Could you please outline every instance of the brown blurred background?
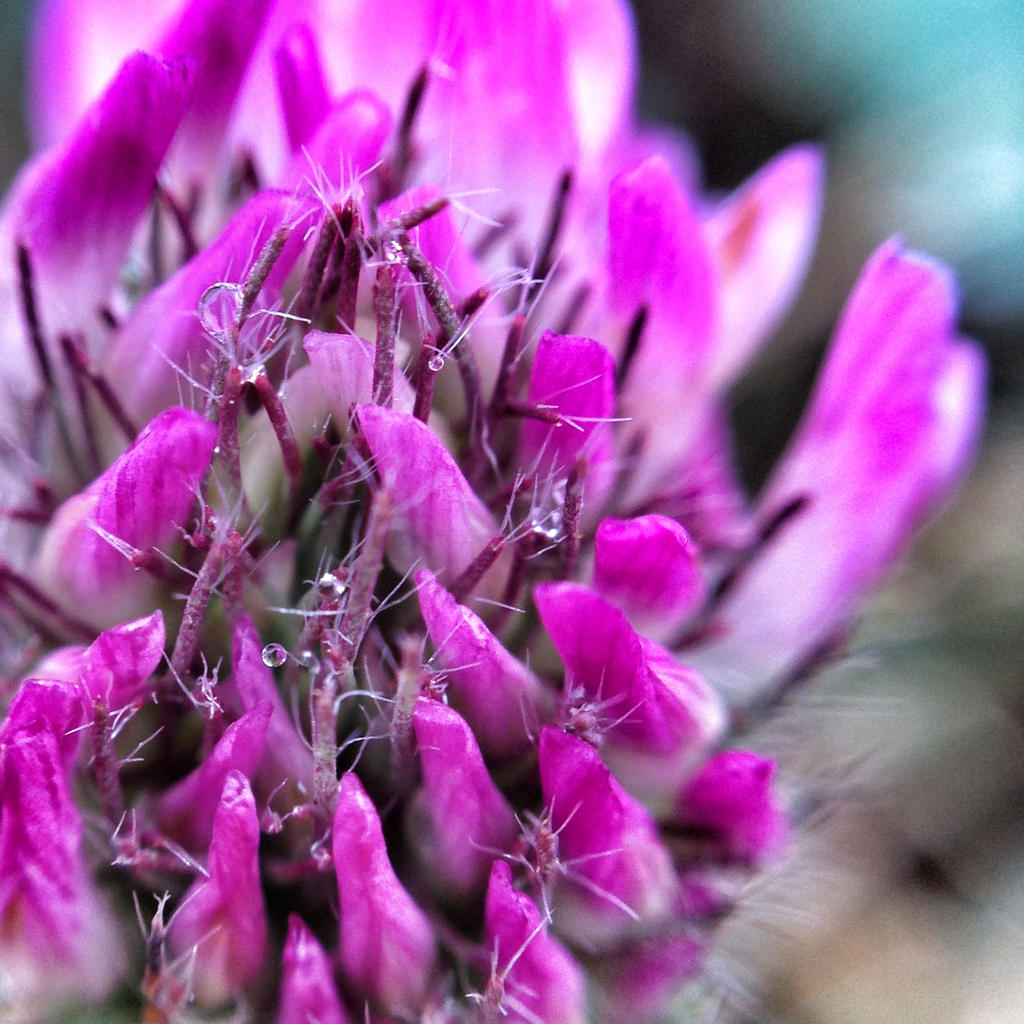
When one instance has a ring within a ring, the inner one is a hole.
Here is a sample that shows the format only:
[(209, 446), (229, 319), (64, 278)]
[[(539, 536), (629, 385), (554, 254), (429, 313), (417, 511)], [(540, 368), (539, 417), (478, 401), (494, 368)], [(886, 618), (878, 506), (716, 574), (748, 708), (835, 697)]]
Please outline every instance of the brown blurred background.
[[(711, 190), (730, 189), (790, 141), (819, 139), (829, 155), (829, 190), (822, 236), (803, 297), (770, 349), (734, 395), (744, 474), (755, 485), (786, 438), (844, 297), (871, 249), (892, 232), (956, 265), (963, 286), (963, 329), (984, 343), (991, 360), (991, 417), (979, 463), (956, 502), (934, 523), (869, 611), (849, 656), (766, 729), (759, 742), (777, 757), (804, 817), (803, 836), (776, 870), (745, 893), (742, 911), (721, 935), (709, 995), (723, 1021), (813, 1024), (1022, 1024), (1024, 1018), (1024, 373), (1024, 5), (1017, 0), (636, 0), (638, 27), (644, 59), (640, 102), (647, 118), (674, 121), (692, 134)], [(25, 154), (21, 57), (27, 14), (25, 0), (0, 0), (0, 183), (9, 181)]]

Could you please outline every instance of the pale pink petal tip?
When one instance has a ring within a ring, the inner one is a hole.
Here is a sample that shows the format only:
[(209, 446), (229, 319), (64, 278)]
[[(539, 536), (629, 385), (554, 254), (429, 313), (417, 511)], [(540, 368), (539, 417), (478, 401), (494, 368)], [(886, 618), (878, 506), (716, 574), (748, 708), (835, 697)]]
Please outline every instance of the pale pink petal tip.
[(289, 917), (288, 936), (283, 950), (280, 1004), (277, 1024), (348, 1024), (349, 1018), (340, 999), (333, 977), (333, 966), (328, 955), (302, 920), (294, 914)]

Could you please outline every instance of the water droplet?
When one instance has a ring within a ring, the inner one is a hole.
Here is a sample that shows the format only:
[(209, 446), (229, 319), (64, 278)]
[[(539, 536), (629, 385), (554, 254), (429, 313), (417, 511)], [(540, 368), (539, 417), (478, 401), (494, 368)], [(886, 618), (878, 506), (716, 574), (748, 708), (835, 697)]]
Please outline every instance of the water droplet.
[(403, 255), (401, 245), (395, 238), (387, 242), (383, 249), (383, 254), (386, 262), (393, 264), (400, 264), (403, 260)]
[(428, 362), (428, 368), (435, 373), (439, 372), (445, 367), (445, 359), (443, 355), (437, 352)]
[(340, 579), (333, 572), (326, 572), (317, 581), (318, 586), (322, 593), (329, 594), (341, 597), (348, 589), (347, 583)]
[(302, 652), (298, 656), (298, 660), (305, 670), (315, 675), (319, 671), (320, 665), (318, 658), (314, 655), (312, 651), (307, 650)]
[(281, 645), (276, 643), (272, 643), (265, 646), (261, 653), (262, 660), (266, 666), (274, 668), (282, 665), (287, 659), (288, 655), (286, 649)]
[(239, 285), (219, 281), (205, 290), (199, 300), (198, 309), (200, 324), (207, 333), (216, 340), (224, 339), (236, 323), (242, 305), (243, 291)]

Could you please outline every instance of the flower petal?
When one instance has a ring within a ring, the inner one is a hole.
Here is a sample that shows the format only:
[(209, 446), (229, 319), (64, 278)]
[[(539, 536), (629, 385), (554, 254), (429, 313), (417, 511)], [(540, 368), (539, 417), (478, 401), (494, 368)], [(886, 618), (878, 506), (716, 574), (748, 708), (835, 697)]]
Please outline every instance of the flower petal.
[(389, 558), (395, 569), (402, 573), (419, 564), (454, 581), (498, 533), (491, 515), (466, 480), (456, 462), (429, 428), (411, 415), (369, 404), (357, 406), (358, 421), (373, 460), (373, 467), (397, 510), (388, 545)]
[(986, 368), (978, 349), (956, 337), (953, 325), (955, 301), (952, 279), (944, 268), (891, 242), (872, 256), (851, 296), (803, 422), (758, 503), (765, 521), (795, 501), (803, 502), (737, 583), (721, 614), (721, 639), (700, 652), (700, 661), (723, 687), (747, 695), (769, 680), (776, 679), (831, 642), (865, 592), (875, 585), (904, 547), (912, 531), (947, 493), (969, 462), (979, 434)]
[(236, 620), (232, 648), (232, 679), (244, 712), (249, 713), (266, 704), (271, 710), (267, 725), (265, 750), (257, 776), (270, 792), (286, 779), (306, 793), (312, 793), (313, 760), (310, 749), (298, 731), (275, 683), (273, 674), (262, 658), (263, 645), (251, 619), (243, 614)]
[(659, 838), (657, 826), (649, 812), (623, 789), (589, 743), (552, 726), (544, 726), (540, 735), (539, 764), (543, 795), (558, 842), (558, 857), (566, 873), (555, 894), (554, 920), (559, 933), (588, 949), (606, 948), (663, 919), (671, 911), (677, 883), (670, 856)]
[(485, 941), (492, 957), (492, 975), (504, 979), (501, 989), (500, 1019), (515, 1024), (583, 1024), (587, 1020), (585, 980), (580, 966), (564, 947), (547, 933), (538, 909), (529, 896), (513, 889), (510, 865), (502, 860), (494, 860), (487, 892), (484, 920)]
[(270, 701), (262, 701), (229, 726), (212, 750), (195, 770), (164, 793), (159, 800), (157, 816), (161, 829), (191, 850), (203, 850), (211, 841), (217, 808), (227, 780), (233, 775), (247, 780), (253, 776), (262, 758), (272, 710)]
[(228, 773), (212, 816), (212, 832), (207, 863), (208, 877), (199, 879), (188, 892), (176, 912), (171, 929), (172, 947), (179, 953), (194, 947), (197, 951), (193, 980), (195, 995), (201, 1006), (217, 1007), (238, 996), (261, 975), (268, 952), (268, 932), (265, 907), (259, 874), (259, 825), (255, 801), (247, 779), (240, 771)]
[(615, 406), (614, 363), (606, 348), (590, 338), (557, 334), (547, 330), (539, 340), (531, 374), (529, 397), (533, 404), (554, 410), (564, 422), (554, 425), (531, 419), (524, 423), (520, 443), (520, 458), (525, 465), (537, 465), (541, 473), (548, 469), (557, 480), (565, 479), (579, 457), (585, 458), (588, 466), (585, 488), (587, 502), (599, 508), (608, 493), (614, 477), (612, 419)]
[(341, 778), (333, 830), (333, 852), (337, 875), (341, 922), (340, 961), (347, 980), (386, 1012), (395, 1016), (414, 1015), (424, 1006), (437, 958), (432, 926), (395, 875), (388, 859), (379, 816), (357, 777), (350, 771)]
[(438, 702), (419, 697), (414, 708), (413, 722), (422, 774), (422, 788), (419, 793), (411, 831), (431, 881), (443, 898), (478, 895), (484, 891), (493, 858), (509, 850), (519, 830), (513, 811), (491, 779), (471, 729), (456, 711)]
[[(128, 414), (143, 418), (174, 402), (182, 391), (199, 402), (201, 393), (192, 383), (205, 388), (225, 339), (216, 337), (219, 325), (202, 315), (201, 301), (207, 290), (219, 284), (232, 287), (242, 283), (273, 233), (280, 227), (292, 227), (291, 236), (277, 260), (258, 299), (257, 308), (275, 309), (283, 282), (301, 253), (303, 228), (313, 213), (312, 205), (285, 192), (263, 191), (252, 198), (231, 220), (216, 239), (137, 305), (113, 336), (103, 369), (110, 381), (132, 380), (132, 387), (119, 396)], [(243, 327), (237, 359), (255, 361), (266, 336), (254, 337)], [(247, 323), (259, 334), (260, 318), (254, 315)]]
[(194, 503), (197, 490), (212, 458), (217, 426), (198, 414), (183, 408), (171, 408), (160, 414), (139, 435), (131, 447), (83, 492), (69, 499), (57, 510), (36, 560), (35, 575), (62, 604), (93, 616), (98, 625), (113, 624), (130, 618), (151, 580), (134, 576), (137, 570), (119, 547), (145, 552), (171, 543)]
[(681, 791), (677, 804), (677, 817), (682, 827), (698, 830), (700, 839), (711, 844), (718, 855), (726, 860), (748, 865), (756, 864), (776, 850), (785, 838), (788, 824), (774, 792), (773, 782), (775, 763), (752, 752), (741, 750), (726, 750), (711, 757)]
[(3, 966), (5, 1008), (35, 1020), (44, 1009), (71, 998), (90, 1001), (105, 996), (127, 964), (112, 918), (92, 883), (82, 849), (83, 821), (72, 799), (62, 744), (47, 719), (36, 716), (0, 733), (0, 962)]
[(566, 702), (569, 725), (577, 714), (591, 722), (595, 717), (604, 756), (628, 790), (660, 808), (673, 798), (677, 788), (692, 770), (694, 762), (723, 731), (726, 716), (721, 702), (697, 672), (678, 663), (667, 650), (637, 635), (622, 612), (594, 592), (574, 583), (554, 583), (537, 586), (534, 596), (541, 619), (566, 667)]
[(823, 199), (824, 160), (821, 151), (815, 146), (796, 146), (779, 155), (710, 214), (704, 226), (715, 261), (718, 283), (718, 329), (710, 375), (711, 385), (718, 389), (732, 381), (781, 319), (803, 277), (814, 246)]
[(289, 918), (288, 934), (282, 957), (282, 969), (280, 1009), (276, 1024), (348, 1024), (349, 1018), (342, 1004), (333, 979), (333, 969), (330, 959), (304, 922), (293, 913)]
[(552, 697), (533, 673), (507, 650), (474, 612), (457, 603), (430, 572), (421, 569), (414, 577), (421, 612), (438, 661), (447, 674), (448, 693), (453, 705), (468, 721), (484, 753), (497, 759), (506, 759), (522, 751), (529, 745), (539, 723), (547, 719), (553, 709)]
[(704, 601), (706, 590), (698, 547), (680, 524), (665, 516), (649, 515), (627, 520), (607, 518), (600, 523), (595, 536), (594, 590), (625, 612), (634, 628), (648, 635), (676, 630), (689, 614)]

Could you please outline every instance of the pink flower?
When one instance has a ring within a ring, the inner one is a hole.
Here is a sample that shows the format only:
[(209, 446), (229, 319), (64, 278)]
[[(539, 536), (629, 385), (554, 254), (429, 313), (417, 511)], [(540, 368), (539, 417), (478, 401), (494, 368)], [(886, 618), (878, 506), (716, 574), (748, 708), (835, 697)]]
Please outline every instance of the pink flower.
[[(0, 519), (0, 660), (13, 679), (0, 728), (0, 1007), (37, 1019), (61, 1002), (102, 1002), (119, 979), (140, 992), (138, 1015), (182, 1024), (194, 1010), (292, 1022), (507, 1020), (547, 1024), (656, 1019), (676, 989), (699, 976), (730, 893), (776, 852), (788, 831), (773, 762), (731, 744), (825, 656), (837, 653), (859, 605), (969, 464), (980, 422), (984, 368), (974, 347), (957, 336), (949, 271), (890, 242), (873, 257), (852, 295), (803, 423), (763, 493), (750, 500), (732, 469), (726, 393), (785, 313), (813, 249), (824, 167), (817, 148), (795, 146), (720, 203), (697, 194), (669, 133), (633, 121), (633, 27), (621, 0), (329, 3), (325, 0), (39, 0), (32, 61), (34, 133), (41, 147), (0, 208)], [(147, 935), (134, 957), (123, 948), (133, 893)]]

